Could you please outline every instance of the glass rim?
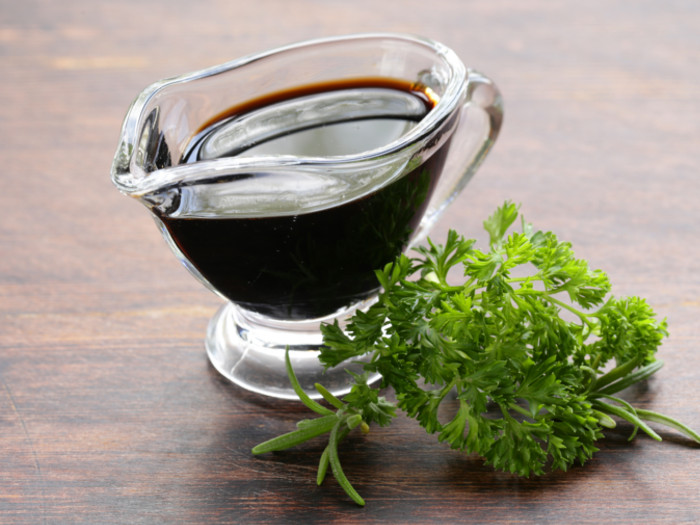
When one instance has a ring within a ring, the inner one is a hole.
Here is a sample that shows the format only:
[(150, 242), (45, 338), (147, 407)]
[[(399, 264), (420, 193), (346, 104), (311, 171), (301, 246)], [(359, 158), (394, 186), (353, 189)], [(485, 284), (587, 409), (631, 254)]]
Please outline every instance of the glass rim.
[[(218, 176), (224, 173), (249, 172), (253, 169), (309, 169), (333, 166), (345, 166), (378, 162), (385, 162), (387, 157), (418, 144), (440, 127), (453, 113), (465, 96), (468, 70), (453, 50), (438, 41), (417, 35), (386, 32), (369, 32), (308, 39), (250, 54), (216, 65), (154, 82), (138, 94), (129, 108), (123, 122), (119, 145), (111, 167), (111, 179), (121, 192), (133, 195), (144, 195), (166, 185), (176, 184), (188, 180)], [(302, 157), (276, 156), (247, 158), (227, 157), (171, 166), (147, 172), (137, 164), (135, 158), (143, 123), (147, 120), (144, 111), (149, 101), (167, 87), (221, 74), (273, 56), (319, 46), (341, 43), (366, 42), (371, 40), (400, 42), (417, 46), (429, 51), (446, 65), (449, 72), (444, 93), (440, 95), (435, 106), (414, 127), (397, 139), (378, 148), (353, 154), (328, 157)]]

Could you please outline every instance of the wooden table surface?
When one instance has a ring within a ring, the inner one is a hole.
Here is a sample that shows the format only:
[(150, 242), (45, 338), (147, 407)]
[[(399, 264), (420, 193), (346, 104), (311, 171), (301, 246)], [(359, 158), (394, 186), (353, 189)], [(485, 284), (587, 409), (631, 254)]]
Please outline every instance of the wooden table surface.
[(449, 226), (483, 240), (480, 223), (504, 199), (517, 201), (530, 221), (573, 242), (578, 254), (609, 273), (616, 295), (642, 295), (668, 320), (671, 335), (659, 353), (667, 365), (645, 387), (629, 394), (641, 406), (664, 412), (700, 429), (700, 3), (683, 0), (554, 2), (540, 0), (328, 1), (320, 0), (52, 2), (48, 0), (0, 0), (0, 157), (4, 166), (0, 186), (0, 523), (674, 523), (700, 523), (700, 447), (668, 430), (661, 444), (642, 436), (628, 443), (629, 425), (607, 433), (598, 453), (583, 468), (522, 480), (490, 469), (477, 458), (449, 450), (403, 416), (390, 427), (346, 440), (341, 450), (348, 476), (368, 502), (366, 508), (355, 507), (331, 478), (318, 489), (314, 476), (321, 443), (256, 459), (250, 447), (288, 429), (307, 412), (302, 406), (249, 394), (222, 379), (209, 365), (203, 349), (204, 328), (221, 302), (186, 273), (170, 252), (144, 208), (117, 192), (108, 176), (124, 113), (135, 94), (153, 81), (301, 39), (364, 31), (408, 32), (435, 38), (455, 49), (465, 62), (494, 78), (505, 97), (505, 126), (492, 155), (432, 234), (440, 240)]

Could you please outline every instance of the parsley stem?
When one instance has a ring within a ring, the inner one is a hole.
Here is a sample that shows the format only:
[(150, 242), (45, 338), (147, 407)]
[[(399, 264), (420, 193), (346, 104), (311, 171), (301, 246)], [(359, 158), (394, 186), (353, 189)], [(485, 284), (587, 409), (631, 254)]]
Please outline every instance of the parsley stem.
[(590, 320), (587, 314), (564, 302), (554, 297), (548, 293), (542, 294), (542, 298), (549, 301), (554, 304), (574, 314), (591, 329), (594, 329), (598, 324)]
[(344, 473), (340, 463), (337, 447), (340, 439), (339, 429), (342, 422), (340, 419), (333, 427), (330, 434), (328, 447), (329, 453), (329, 462), (334, 476), (347, 495), (356, 503), (361, 506), (365, 506), (365, 501), (354, 488)]
[[(317, 485), (321, 485), (325, 478), (330, 461), (330, 449), (331, 445), (329, 443), (324, 450), (319, 461), (318, 471), (317, 472)], [(338, 437), (338, 443), (343, 440), (350, 431), (351, 430), (347, 428), (342, 431)]]
[[(597, 379), (592, 386), (592, 390), (598, 391), (610, 384), (625, 376), (635, 369), (639, 363), (639, 357), (635, 357), (620, 365), (619, 365)], [(594, 363), (594, 367), (597, 367), (598, 363)], [(598, 362), (600, 358), (600, 353), (597, 358)], [(607, 392), (611, 394), (615, 392)]]
[(269, 440), (256, 446), (252, 449), (252, 453), (256, 455), (274, 451), (280, 451), (295, 446), (322, 434), (326, 433), (339, 423), (339, 418), (334, 414), (320, 417), (314, 420), (315, 424), (306, 425), (299, 429), (279, 436)]
[(638, 382), (648, 378), (660, 369), (664, 363), (662, 360), (657, 360), (645, 366), (602, 388), (597, 389), (595, 393), (597, 394), (608, 395), (616, 393)]
[(649, 410), (637, 408), (636, 411), (638, 417), (645, 420), (666, 425), (677, 430), (698, 443), (700, 443), (700, 435), (682, 423), (668, 416)]
[(328, 403), (338, 409), (342, 409), (346, 406), (341, 400), (327, 390), (324, 386), (319, 383), (315, 383), (314, 386), (316, 389)]
[[(627, 403), (617, 398), (613, 398), (610, 396), (605, 396), (614, 401), (623, 403), (626, 407), (609, 404), (598, 400), (594, 401), (594, 406), (601, 411), (605, 413), (617, 416), (633, 424), (637, 427), (641, 429), (656, 441), (661, 441), (662, 439), (654, 430), (638, 417), (636, 410)], [(632, 408), (631, 412), (627, 407)]]
[(511, 277), (506, 280), (506, 282), (510, 284), (515, 283), (521, 282), (532, 281), (533, 280), (532, 276), (526, 276), (522, 277)]
[(321, 485), (325, 478), (329, 464), (329, 448), (327, 445), (323, 452), (319, 461), (319, 464), (317, 472), (317, 485)]
[(285, 352), (285, 364), (287, 373), (292, 387), (295, 392), (304, 405), (313, 411), (321, 415), (335, 415), (334, 412), (320, 404), (310, 398), (302, 388), (293, 370), (290, 359), (288, 347)]
[(516, 403), (510, 403), (510, 408), (524, 416), (528, 418), (532, 418), (532, 414), (528, 410), (521, 406)]

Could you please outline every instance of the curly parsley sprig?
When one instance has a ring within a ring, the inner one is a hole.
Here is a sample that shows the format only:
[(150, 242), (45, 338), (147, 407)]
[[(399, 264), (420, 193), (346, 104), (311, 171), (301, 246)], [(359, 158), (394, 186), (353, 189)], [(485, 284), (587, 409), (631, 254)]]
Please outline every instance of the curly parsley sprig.
[[(288, 374), (301, 400), (321, 417), (298, 422), (298, 429), (253, 448), (255, 454), (288, 448), (328, 432), (330, 438), (319, 465), (319, 485), (329, 467), (348, 495), (361, 506), (364, 502), (343, 473), (338, 456), (338, 443), (357, 425), (368, 431), (368, 424), (389, 425), (397, 407), (450, 447), (481, 455), (492, 467), (524, 476), (544, 474), (546, 468), (567, 470), (574, 462), (585, 463), (597, 450), (595, 442), (603, 437), (602, 429), (615, 427), (614, 416), (634, 425), (633, 438), (639, 428), (657, 441), (661, 439), (648, 422), (669, 426), (700, 443), (700, 435), (678, 421), (652, 411), (637, 408), (614, 394), (653, 375), (664, 364), (654, 356), (667, 332), (666, 320), (659, 321), (644, 298), (612, 298), (607, 275), (575, 257), (570, 243), (559, 241), (552, 232), (535, 231), (523, 219), (521, 231), (510, 231), (519, 214), (518, 207), (508, 201), (483, 223), (490, 239), (488, 252), (477, 249), (475, 243), (450, 230), (445, 246), (431, 243), (417, 250), (420, 256), (412, 259), (404, 255), (376, 274), (383, 289), (376, 303), (366, 311), (357, 312), (344, 331), (337, 323), (323, 326), (324, 345), (319, 358), (327, 368), (369, 354), (364, 375), (354, 376), (355, 385), (342, 401), (317, 384), (318, 390), (335, 411), (312, 400), (300, 389), (288, 361)], [(367, 373), (381, 373), (381, 388), (394, 388), (396, 406), (378, 395), (378, 389), (367, 385)], [(457, 410), (447, 422), (438, 419), (438, 408), (448, 395), (456, 396)], [(461, 284), (450, 284), (450, 272), (461, 267), (465, 278)]]

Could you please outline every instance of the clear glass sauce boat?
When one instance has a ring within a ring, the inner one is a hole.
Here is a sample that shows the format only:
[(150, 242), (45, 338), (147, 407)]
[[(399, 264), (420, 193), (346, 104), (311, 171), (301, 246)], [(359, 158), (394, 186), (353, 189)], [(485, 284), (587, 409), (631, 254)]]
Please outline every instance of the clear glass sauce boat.
[(120, 191), (139, 200), (151, 212), (173, 252), (198, 280), (226, 300), (209, 324), (204, 344), (211, 362), (219, 372), (243, 388), (278, 398), (296, 398), (285, 372), (284, 354), (288, 348), (292, 365), (303, 388), (315, 398), (314, 382), (321, 382), (336, 395), (344, 394), (353, 382), (344, 369), (358, 369), (352, 362), (324, 371), (317, 358), (322, 341), (320, 323), (345, 322), (359, 308), (366, 308), (375, 300), (379, 287), (374, 272), (420, 241), (474, 173), (497, 137), (503, 116), (500, 92), (486, 76), (465, 67), (453, 51), (429, 39), (393, 34), (360, 34), (298, 43), (153, 84), (137, 97), (127, 113), (111, 172), (113, 182)]

